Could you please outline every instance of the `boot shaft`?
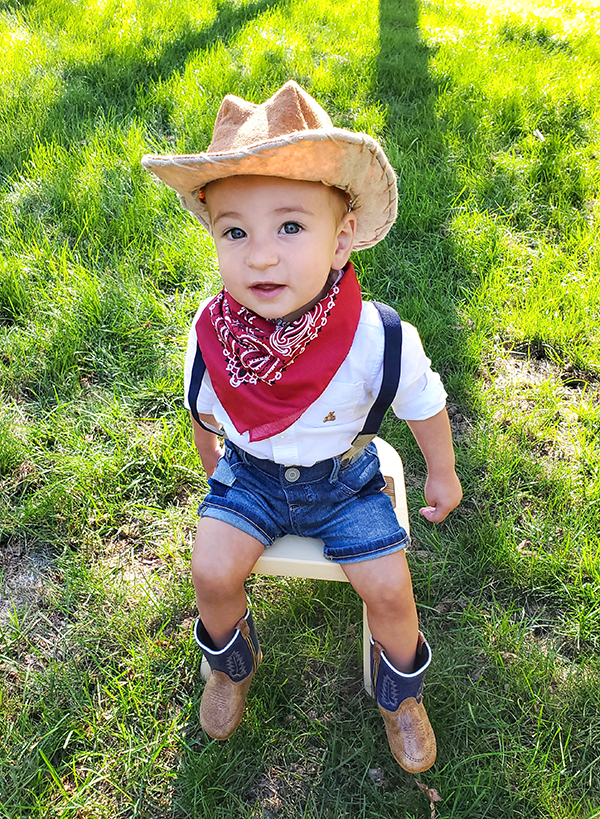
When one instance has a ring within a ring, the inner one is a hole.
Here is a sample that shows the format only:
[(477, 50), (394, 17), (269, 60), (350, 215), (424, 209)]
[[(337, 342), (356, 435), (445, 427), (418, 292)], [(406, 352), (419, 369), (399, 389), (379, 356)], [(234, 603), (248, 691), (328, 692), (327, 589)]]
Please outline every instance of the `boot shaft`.
[(426, 671), (431, 661), (431, 649), (420, 631), (415, 660), (415, 670), (409, 674), (398, 671), (389, 661), (386, 657), (382, 645), (371, 639), (371, 674), (374, 692), (378, 704), (390, 711), (395, 711), (402, 701), (410, 697), (414, 698), (419, 704), (422, 700), (424, 680)]
[(194, 630), (194, 636), (206, 659), (212, 671), (220, 671), (224, 673), (234, 682), (239, 682), (255, 671), (260, 663), (261, 654), (257, 636), (251, 613), (248, 608), (243, 618), (238, 621), (234, 635), (225, 647), (219, 650), (215, 646), (199, 617), (196, 622)]

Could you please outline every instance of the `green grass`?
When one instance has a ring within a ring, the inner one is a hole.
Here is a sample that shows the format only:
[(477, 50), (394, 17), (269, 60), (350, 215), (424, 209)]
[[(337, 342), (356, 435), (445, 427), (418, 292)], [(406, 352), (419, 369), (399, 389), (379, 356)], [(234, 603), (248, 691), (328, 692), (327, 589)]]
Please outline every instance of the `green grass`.
[[(597, 5), (592, 2), (534, 4), (334, 0), (257, 0), (253, 2), (0, 0), (0, 814), (8, 819), (272, 817), (430, 819), (429, 803), (389, 755), (379, 715), (361, 688), (360, 601), (347, 585), (254, 577), (247, 583), (265, 653), (241, 728), (227, 744), (209, 743), (199, 727), (199, 657), (189, 634), (195, 611), (188, 564), (197, 502), (207, 488), (182, 406), (182, 361), (188, 324), (200, 299), (219, 288), (213, 244), (165, 187), (156, 184), (139, 164), (144, 152), (201, 150), (207, 146), (218, 105), (226, 92), (261, 102), (290, 77), (300, 82), (331, 112), (334, 122), (381, 138), (400, 177), (399, 220), (385, 243), (354, 257), (366, 295), (391, 301), (418, 329), (448, 391), (465, 502), (437, 529), (417, 517), (424, 477), (422, 458), (404, 425), (389, 417), (382, 432), (403, 454), (414, 538), (410, 559), (421, 622), (435, 651), (425, 695), (440, 747), (438, 763), (421, 779), (440, 792), (437, 819), (591, 819), (600, 815), (600, 277), (597, 235), (600, 222), (600, 84)], [(383, 787), (368, 774), (383, 771)]]

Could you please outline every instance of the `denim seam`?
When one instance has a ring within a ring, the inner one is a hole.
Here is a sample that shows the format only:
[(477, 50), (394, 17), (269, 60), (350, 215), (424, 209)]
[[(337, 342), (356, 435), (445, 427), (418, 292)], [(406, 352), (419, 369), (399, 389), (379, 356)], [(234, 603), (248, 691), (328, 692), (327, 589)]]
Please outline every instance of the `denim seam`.
[[(377, 477), (377, 473), (373, 477), (368, 480), (357, 489), (354, 489), (350, 487), (345, 483), (342, 480), (338, 479), (337, 486), (350, 498), (359, 494), (364, 487)], [(382, 479), (384, 479), (382, 475)]]
[(202, 501), (199, 512), (204, 507), (210, 507), (230, 513), (248, 522), (256, 531), (261, 533), (269, 542), (270, 546), (278, 538), (273, 538), (266, 532), (259, 527), (255, 522), (236, 510), (229, 508), (231, 507), (223, 506), (212, 502)]
[[(276, 476), (269, 472), (251, 463), (245, 464), (242, 465), (252, 471), (256, 471), (272, 480), (284, 490), (290, 486), (296, 487), (304, 485), (310, 485), (319, 483), (328, 478), (326, 471), (323, 475), (317, 476), (310, 480), (302, 479), (302, 470), (312, 469), (312, 467), (278, 465), (280, 468), (280, 474)], [(282, 480), (281, 472), (282, 470), (285, 479), (285, 471), (291, 468), (295, 468), (300, 471), (301, 477), (296, 481), (289, 481), (286, 479)]]
[[(292, 487), (307, 486), (320, 483), (327, 478), (327, 475), (323, 475), (312, 480), (302, 480), (301, 478), (294, 482), (287, 481), (287, 478), (284, 484), (282, 481), (282, 489), (284, 490), (287, 488)], [(301, 470), (303, 467), (295, 467)], [(286, 467), (287, 469), (291, 467)]]
[[(316, 464), (310, 466), (277, 464), (276, 462), (271, 462), (280, 468), (279, 475), (274, 475), (272, 471), (265, 470), (251, 460), (251, 457), (261, 460), (255, 456), (251, 456), (244, 450), (232, 445), (233, 450), (237, 455), (242, 466), (251, 470), (255, 470), (281, 484), (285, 485), (281, 479), (281, 472), (293, 467), (301, 470), (312, 469)], [(355, 462), (343, 467), (340, 456), (336, 456), (321, 462), (332, 461), (332, 466), (328, 476), (326, 473), (311, 480), (300, 480), (292, 483), (296, 485), (317, 483), (326, 478), (333, 484), (337, 482), (339, 474), (355, 466)], [(368, 452), (365, 450), (357, 462), (367, 455), (373, 456), (378, 459), (377, 453)]]
[(330, 558), (336, 562), (347, 562), (363, 556), (364, 555), (369, 555), (371, 556), (376, 555), (380, 552), (388, 550), (398, 545), (403, 544), (408, 545), (409, 537), (407, 534), (405, 537), (395, 542), (379, 548), (379, 549), (356, 553), (338, 560), (333, 556), (329, 555)]

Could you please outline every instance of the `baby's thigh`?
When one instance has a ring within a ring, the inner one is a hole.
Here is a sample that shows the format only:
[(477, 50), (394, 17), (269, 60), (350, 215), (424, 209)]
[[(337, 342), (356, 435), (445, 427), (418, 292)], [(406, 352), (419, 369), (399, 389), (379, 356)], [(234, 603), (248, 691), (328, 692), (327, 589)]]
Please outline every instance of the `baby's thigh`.
[(247, 578), (264, 549), (263, 544), (250, 534), (230, 524), (216, 518), (202, 517), (198, 524), (192, 558), (192, 574), (194, 578), (218, 584), (226, 583), (236, 587)]

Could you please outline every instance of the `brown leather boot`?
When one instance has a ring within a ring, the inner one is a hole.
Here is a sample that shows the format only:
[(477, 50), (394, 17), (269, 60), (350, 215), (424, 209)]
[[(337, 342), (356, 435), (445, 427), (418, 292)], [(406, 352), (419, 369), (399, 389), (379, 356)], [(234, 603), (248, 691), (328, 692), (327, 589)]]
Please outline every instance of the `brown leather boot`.
[(245, 616), (237, 623), (235, 634), (223, 649), (217, 650), (199, 618), (196, 622), (194, 636), (211, 668), (211, 673), (203, 692), (200, 709), (200, 722), (207, 734), (216, 740), (226, 740), (234, 733), (242, 718), (245, 707), (246, 696), (255, 672), (262, 660), (262, 656), (251, 614), (247, 609)]
[(373, 687), (380, 711), (383, 717), (390, 748), (395, 759), (404, 770), (414, 774), (428, 770), (436, 760), (436, 740), (422, 701), (422, 695), (425, 672), (431, 661), (431, 649), (420, 631), (415, 662), (415, 671), (409, 674), (402, 673), (393, 667), (385, 655), (382, 645), (371, 639), (371, 670)]

